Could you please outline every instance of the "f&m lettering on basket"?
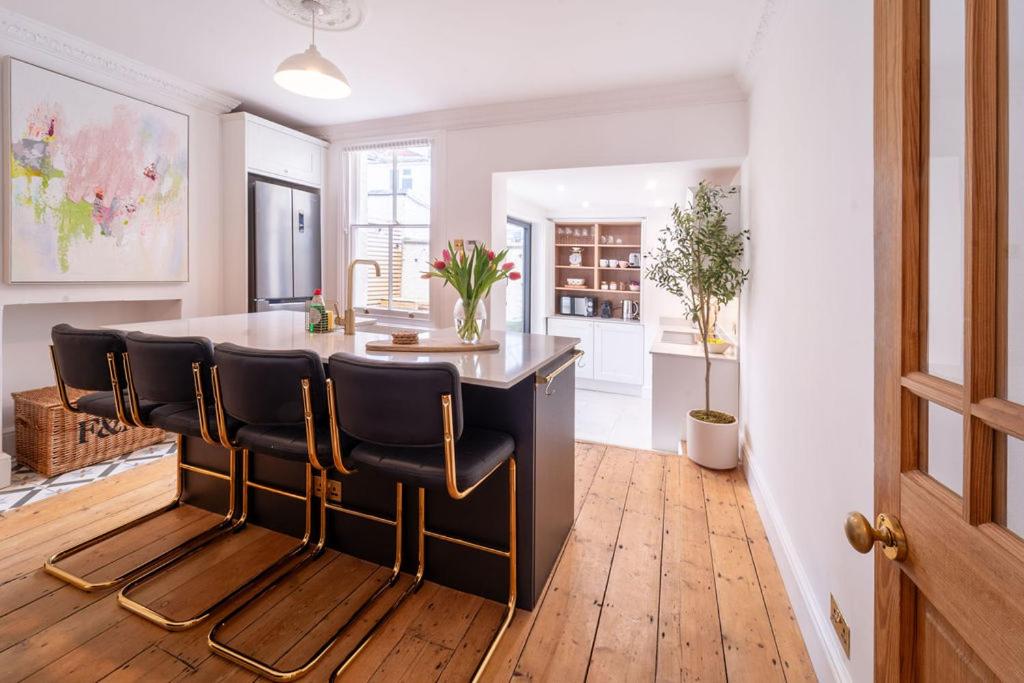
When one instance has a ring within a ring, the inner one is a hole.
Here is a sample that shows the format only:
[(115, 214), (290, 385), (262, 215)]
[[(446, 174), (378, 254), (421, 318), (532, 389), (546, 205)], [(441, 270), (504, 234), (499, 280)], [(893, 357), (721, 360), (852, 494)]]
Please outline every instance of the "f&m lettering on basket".
[(100, 438), (104, 438), (128, 431), (128, 428), (117, 420), (111, 420), (106, 418), (92, 417), (92, 418), (84, 420), (79, 423), (79, 432), (78, 445), (85, 444), (90, 437)]
[[(15, 454), (18, 462), (48, 477), (88, 466), (163, 441), (165, 436), (162, 430), (126, 426), (118, 421), (64, 410), (56, 386), (12, 393), (15, 406)], [(86, 392), (69, 389), (69, 398), (73, 401)]]

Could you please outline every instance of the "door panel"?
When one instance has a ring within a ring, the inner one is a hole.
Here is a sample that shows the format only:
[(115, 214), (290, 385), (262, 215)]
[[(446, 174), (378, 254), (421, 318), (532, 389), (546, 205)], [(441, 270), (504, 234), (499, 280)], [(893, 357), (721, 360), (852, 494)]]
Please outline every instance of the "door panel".
[(316, 194), (295, 189), (292, 194), (293, 293), (297, 297), (307, 297), (312, 295), (314, 290), (322, 287), (321, 260), (320, 199)]
[[(875, 554), (876, 680), (1024, 680), (1024, 583), (1024, 541), (1014, 530), (1024, 491), (1018, 438), (1024, 435), (1024, 406), (1008, 399), (1013, 350), (1011, 310), (1014, 243), (1009, 224), (1011, 102), (1019, 85), (1008, 82), (1008, 42), (1022, 32), (1008, 26), (1008, 0), (875, 0), (875, 370), (875, 512), (884, 514), (876, 538), (889, 552)], [(900, 520), (906, 541), (906, 557), (895, 552), (899, 535), (885, 530)], [(962, 158), (962, 189), (956, 167)], [(955, 116), (959, 99), (963, 123)], [(950, 199), (962, 196), (962, 208)]]
[(547, 320), (547, 334), (555, 336), (575, 337), (581, 340), (577, 347), (585, 353), (577, 363), (576, 378), (593, 379), (595, 362), (594, 347), (594, 324), (584, 320), (574, 320), (552, 317)]
[(254, 237), (256, 278), (255, 297), (263, 299), (291, 298), (293, 294), (292, 265), (292, 192), (290, 188), (260, 181), (254, 182), (255, 203), (255, 232)]
[(628, 384), (638, 385), (643, 383), (644, 361), (644, 352), (643, 347), (644, 335), (642, 326), (622, 323), (600, 323), (595, 323), (595, 358), (594, 377), (598, 380)]
[(921, 627), (918, 646), (920, 667), (919, 678), (923, 683), (971, 683), (996, 681), (995, 676), (956, 633), (937, 609), (924, 598), (918, 602), (917, 620)]

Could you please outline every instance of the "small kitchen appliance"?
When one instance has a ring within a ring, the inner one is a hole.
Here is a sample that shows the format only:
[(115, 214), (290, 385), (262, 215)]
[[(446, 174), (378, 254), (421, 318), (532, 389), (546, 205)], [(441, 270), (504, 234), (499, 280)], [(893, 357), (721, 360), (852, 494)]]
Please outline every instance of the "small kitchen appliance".
[(596, 297), (590, 296), (574, 296), (572, 304), (572, 314), (577, 316), (594, 317), (597, 313), (597, 302)]
[(622, 304), (622, 310), (623, 320), (631, 321), (639, 319), (639, 303), (631, 300), (624, 300)]
[(641, 264), (641, 254), (638, 252), (631, 252), (628, 257), (628, 261), (629, 267), (634, 268), (639, 268)]

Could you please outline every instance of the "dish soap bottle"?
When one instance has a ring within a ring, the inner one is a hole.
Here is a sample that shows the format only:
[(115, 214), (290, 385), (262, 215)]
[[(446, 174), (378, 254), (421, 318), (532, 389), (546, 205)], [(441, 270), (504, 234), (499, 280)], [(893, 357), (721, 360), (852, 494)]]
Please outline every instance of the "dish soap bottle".
[(327, 319), (326, 308), (321, 289), (317, 287), (314, 291), (309, 304), (308, 315), (308, 331), (312, 333), (327, 331)]

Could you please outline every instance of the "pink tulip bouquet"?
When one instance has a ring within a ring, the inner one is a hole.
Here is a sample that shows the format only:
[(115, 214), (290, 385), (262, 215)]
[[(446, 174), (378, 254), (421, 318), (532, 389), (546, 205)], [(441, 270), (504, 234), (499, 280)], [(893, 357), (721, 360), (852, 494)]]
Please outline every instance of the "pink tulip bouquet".
[(451, 285), (461, 296), (455, 307), (455, 322), (458, 335), (463, 342), (474, 343), (479, 342), (486, 315), (484, 302), (494, 284), (503, 280), (517, 280), (522, 277), (511, 261), (504, 261), (509, 250), (503, 250), (497, 253), (480, 244), (476, 244), (469, 255), (464, 251), (456, 251), (450, 242), (448, 248), (443, 250), (441, 258), (435, 260), (423, 277), (428, 279), (434, 277), (443, 279), (446, 285)]

